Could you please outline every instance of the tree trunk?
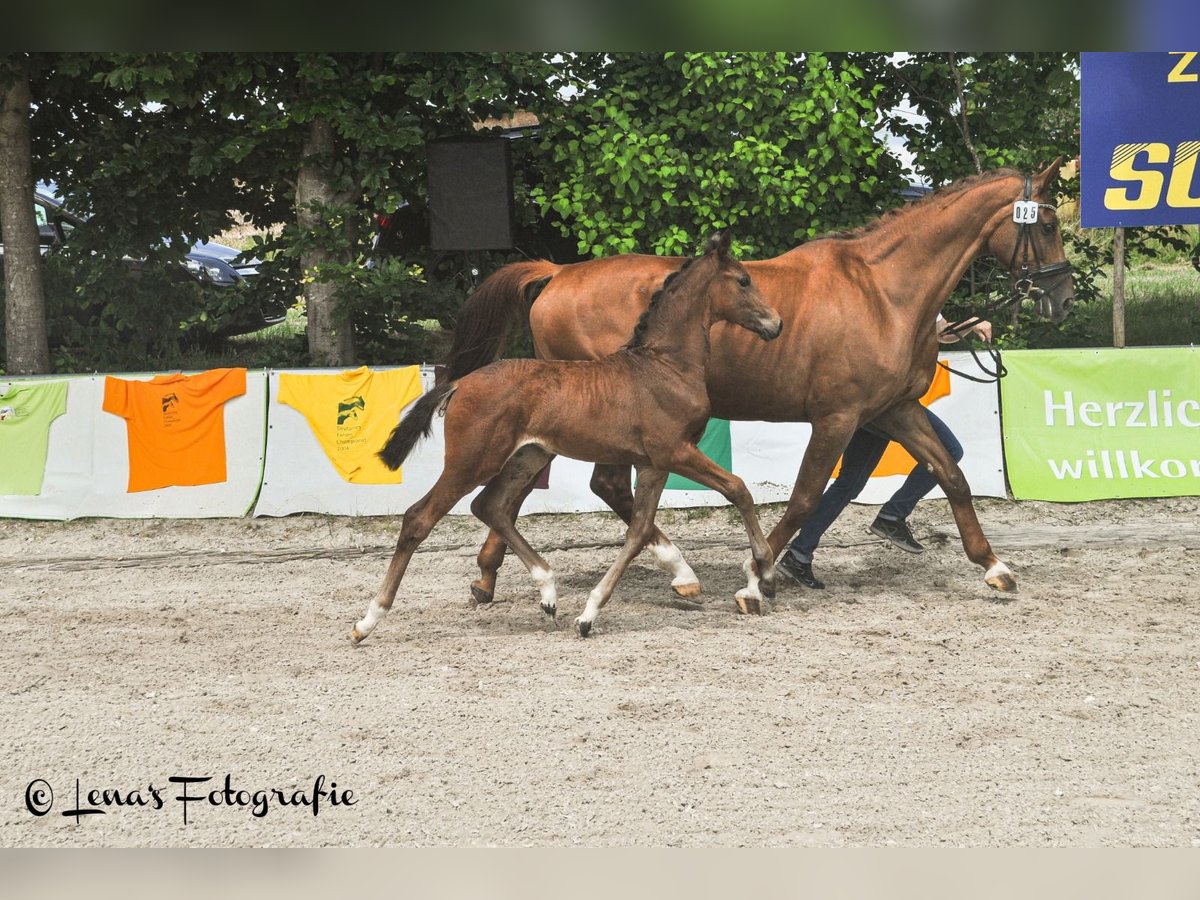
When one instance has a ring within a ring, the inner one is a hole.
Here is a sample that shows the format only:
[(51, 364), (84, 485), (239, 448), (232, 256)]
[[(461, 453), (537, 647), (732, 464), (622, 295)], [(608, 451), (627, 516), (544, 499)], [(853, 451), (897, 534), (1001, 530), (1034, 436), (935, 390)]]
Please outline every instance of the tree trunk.
[[(311, 246), (302, 251), (301, 258), (307, 318), (307, 332), (310, 361), (317, 366), (352, 366), (355, 355), (352, 324), (348, 317), (337, 317), (338, 303), (335, 284), (324, 280), (321, 270), (324, 265), (337, 261), (337, 255), (327, 247)], [(296, 190), (297, 222), (303, 234), (318, 236), (318, 241), (328, 241), (331, 235), (322, 210), (311, 205), (328, 208), (335, 203), (334, 190), (328, 176), (328, 166), (335, 150), (333, 130), (327, 121), (319, 117), (309, 124), (303, 149)]]
[(31, 95), (27, 71), (21, 69), (11, 82), (0, 88), (0, 227), (4, 248), (3, 262), (5, 285), (6, 369), (12, 375), (44, 374), (50, 372), (50, 365), (38, 228), (35, 215), (29, 120)]

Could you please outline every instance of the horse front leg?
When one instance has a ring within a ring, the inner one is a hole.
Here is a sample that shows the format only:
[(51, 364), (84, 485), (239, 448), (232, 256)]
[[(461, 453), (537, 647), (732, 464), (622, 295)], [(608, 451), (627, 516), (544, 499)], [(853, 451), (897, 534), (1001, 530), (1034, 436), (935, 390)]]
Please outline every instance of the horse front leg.
[(904, 446), (911, 455), (934, 475), (949, 501), (966, 554), (971, 561), (985, 569), (985, 582), (995, 590), (1016, 591), (1016, 581), (1010, 569), (996, 557), (979, 523), (973, 504), (969, 486), (960, 468), (935, 433), (923, 408), (915, 401), (908, 401), (891, 408), (874, 419), (875, 424)]
[[(687, 564), (679, 550), (663, 532), (654, 525), (652, 520), (646, 547), (653, 555), (657, 566), (672, 576), (671, 586), (678, 596), (688, 599), (697, 597), (701, 592), (701, 586), (692, 568)], [(627, 525), (631, 524), (634, 505), (634, 497), (631, 485), (631, 466), (596, 464), (590, 483), (592, 492), (609, 506)]]
[(705, 455), (694, 444), (684, 444), (675, 451), (671, 458), (669, 467), (671, 471), (718, 491), (738, 509), (748, 535), (752, 557), (746, 568), (751, 580), (747, 587), (735, 595), (740, 612), (763, 614), (762, 600), (774, 598), (776, 591), (776, 580), (771, 550), (761, 530), (756, 513), (753, 499), (741, 478), (723, 469)]
[(792, 538), (806, 523), (820, 501), (839, 458), (845, 450), (858, 427), (857, 419), (849, 415), (821, 417), (812, 423), (812, 435), (804, 454), (794, 487), (783, 514), (767, 538), (773, 557), (777, 558)]
[(643, 549), (654, 527), (653, 523), (660, 497), (669, 472), (639, 466), (637, 490), (625, 541), (616, 559), (601, 580), (591, 592), (584, 610), (575, 623), (580, 637), (586, 638), (590, 633), (599, 611), (608, 602), (619, 579), (630, 563)]

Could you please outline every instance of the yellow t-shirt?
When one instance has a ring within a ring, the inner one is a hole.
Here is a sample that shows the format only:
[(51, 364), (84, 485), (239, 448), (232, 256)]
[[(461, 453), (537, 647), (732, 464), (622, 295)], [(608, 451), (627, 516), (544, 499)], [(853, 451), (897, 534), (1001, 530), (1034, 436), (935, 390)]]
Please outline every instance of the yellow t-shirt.
[(279, 376), (278, 401), (295, 409), (305, 417), (318, 441), (338, 473), (347, 482), (358, 484), (397, 484), (402, 482), (402, 470), (391, 471), (376, 457), (398, 421), (401, 410), (423, 394), (418, 366), (384, 371), (372, 371), (365, 366), (337, 374), (308, 375), (284, 373)]
[(106, 375), (103, 409), (127, 420), (129, 467), (128, 492), (156, 489), (174, 485), (187, 486), (223, 482), (227, 480), (223, 403), (246, 392), (246, 368), (221, 368), (190, 376), (179, 373), (155, 376), (148, 381), (129, 381)]

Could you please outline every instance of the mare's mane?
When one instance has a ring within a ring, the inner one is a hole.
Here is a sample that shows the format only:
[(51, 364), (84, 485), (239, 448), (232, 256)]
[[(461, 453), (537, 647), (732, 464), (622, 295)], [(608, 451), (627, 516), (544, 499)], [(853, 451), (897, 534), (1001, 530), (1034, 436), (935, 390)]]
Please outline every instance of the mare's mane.
[(662, 297), (678, 276), (696, 262), (704, 256), (687, 258), (678, 269), (668, 274), (662, 285), (653, 295), (646, 309), (641, 315), (630, 340), (623, 349), (633, 349), (644, 346), (646, 333), (650, 319), (658, 307)]
[(1012, 168), (999, 168), (968, 177), (942, 187), (919, 199), (891, 209), (874, 219), (856, 228), (827, 233), (811, 240), (850, 240), (862, 237), (888, 227), (911, 212), (919, 211), (946, 198), (988, 182), (1014, 176), (1021, 176), (1021, 172)]

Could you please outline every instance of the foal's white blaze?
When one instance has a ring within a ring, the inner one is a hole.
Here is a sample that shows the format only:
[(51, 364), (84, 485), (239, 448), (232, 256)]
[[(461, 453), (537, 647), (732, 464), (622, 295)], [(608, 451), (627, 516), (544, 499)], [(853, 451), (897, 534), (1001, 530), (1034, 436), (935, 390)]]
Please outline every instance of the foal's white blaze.
[(550, 608), (556, 608), (557, 596), (554, 578), (552, 571), (539, 566), (535, 566), (530, 569), (530, 575), (538, 586), (541, 596), (541, 605)]
[(735, 595), (737, 598), (742, 600), (751, 599), (762, 602), (764, 599), (759, 587), (760, 580), (758, 575), (753, 568), (753, 557), (746, 559), (743, 564), (743, 570), (748, 582), (746, 587), (738, 591)]
[(698, 584), (698, 579), (691, 567), (686, 563), (677, 547), (668, 540), (663, 543), (651, 544), (649, 548), (655, 557), (655, 563), (660, 569), (673, 575), (672, 587), (677, 587), (683, 585)]

